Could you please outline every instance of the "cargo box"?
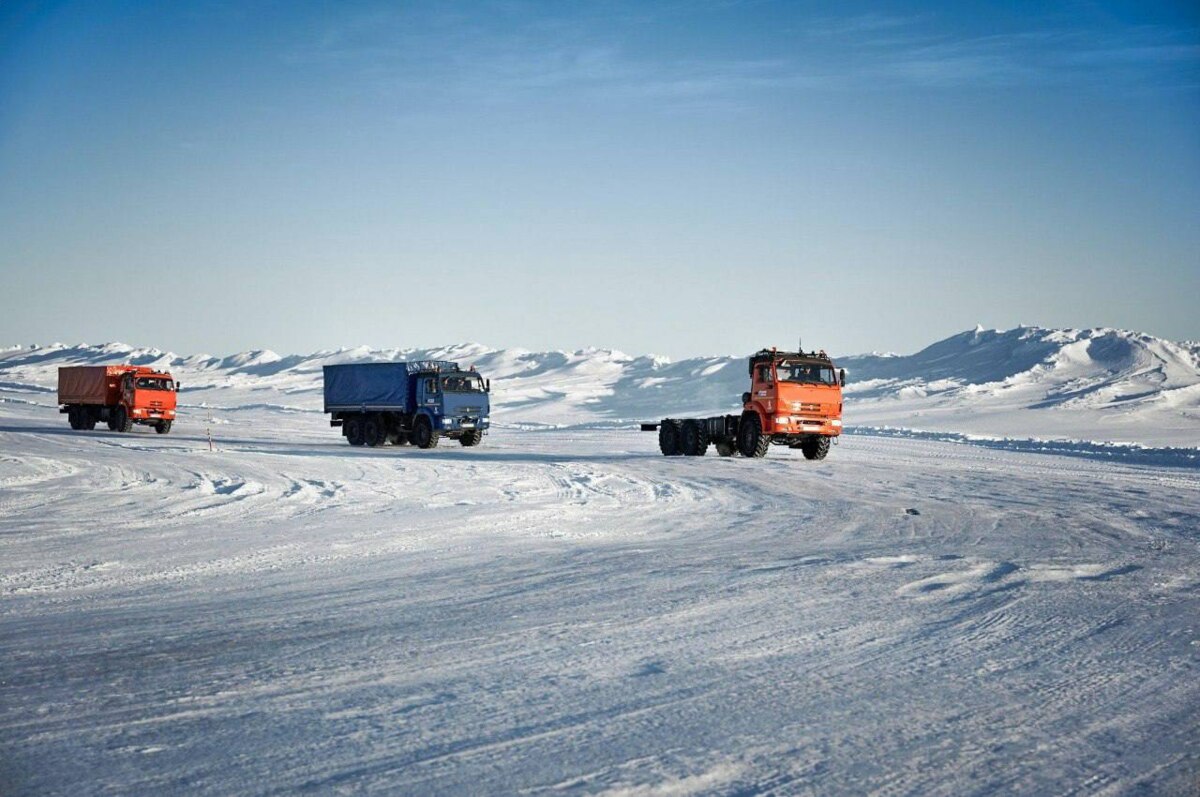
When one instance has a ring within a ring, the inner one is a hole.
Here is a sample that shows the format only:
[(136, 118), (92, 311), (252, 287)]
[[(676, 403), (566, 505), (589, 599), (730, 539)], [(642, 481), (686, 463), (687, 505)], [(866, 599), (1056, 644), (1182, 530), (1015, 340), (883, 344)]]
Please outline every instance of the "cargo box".
[(76, 366), (72, 367), (59, 367), (58, 372), (58, 403), (65, 404), (116, 405), (119, 400), (121, 375), (131, 369), (127, 366)]
[(409, 394), (409, 364), (404, 362), (392, 363), (361, 363), (324, 366), (324, 400), (326, 413), (335, 408), (393, 408), (406, 411)]

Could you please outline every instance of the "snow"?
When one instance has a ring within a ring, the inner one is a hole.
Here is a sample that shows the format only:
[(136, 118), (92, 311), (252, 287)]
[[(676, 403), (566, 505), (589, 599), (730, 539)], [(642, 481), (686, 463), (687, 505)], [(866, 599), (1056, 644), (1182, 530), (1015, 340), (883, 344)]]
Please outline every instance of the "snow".
[[(740, 393), (746, 366), (730, 357), (671, 362), (598, 350), (539, 354), (472, 346), (421, 351), (354, 349), (301, 356), (256, 352), (235, 364), (158, 352), (184, 383), (185, 412), (171, 434), (70, 431), (49, 390), (57, 365), (101, 361), (100, 346), (0, 352), (0, 794), (570, 793), (639, 794), (1188, 794), (1200, 776), (1200, 472), (1185, 444), (1195, 432), (1195, 396), (1177, 399), (1178, 435), (1156, 437), (1161, 402), (1136, 399), (1130, 428), (1150, 427), (1141, 446), (1107, 446), (1094, 435), (1054, 447), (980, 432), (858, 428), (818, 464), (778, 447), (763, 460), (660, 457), (654, 436), (616, 425), (625, 418), (658, 417), (675, 401), (713, 401), (696, 375), (726, 359), (707, 379)], [(1030, 410), (1021, 404), (1058, 388), (1067, 371), (1101, 389), (1145, 377), (1166, 395), (1194, 389), (1186, 347), (1131, 334), (1026, 329), (980, 335), (971, 349), (1017, 350), (1009, 372), (980, 360), (967, 366), (1001, 379), (969, 383), (956, 369), (954, 346), (876, 379), (905, 382), (859, 404), (958, 402), (941, 420), (1000, 410), (993, 397), (1023, 391), (1008, 415), (1106, 418), (1111, 398)], [(319, 412), (320, 365), (350, 359), (439, 356), (467, 351), (493, 383), (501, 424), (477, 447), (352, 449)], [(940, 379), (984, 387), (937, 392)], [(911, 385), (927, 394), (903, 400), (894, 393)], [(1015, 389), (1002, 380), (1031, 372)]]

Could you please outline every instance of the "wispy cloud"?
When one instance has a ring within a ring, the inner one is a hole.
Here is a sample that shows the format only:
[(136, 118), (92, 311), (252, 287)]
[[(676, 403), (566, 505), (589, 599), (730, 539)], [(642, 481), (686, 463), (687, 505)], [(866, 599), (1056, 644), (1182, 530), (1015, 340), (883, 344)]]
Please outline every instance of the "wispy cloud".
[(970, 36), (942, 31), (928, 17), (873, 14), (808, 19), (794, 31), (761, 33), (763, 55), (726, 49), (722, 55), (679, 54), (679, 46), (648, 53), (644, 31), (659, 28), (663, 36), (671, 36), (670, 25), (686, 23), (687, 18), (665, 21), (617, 5), (585, 13), (524, 17), (525, 9), (483, 16), (441, 10), (416, 14), (386, 9), (339, 20), (288, 53), (291, 63), (355, 69), (371, 84), (389, 91), (425, 91), (446, 99), (523, 100), (540, 93), (558, 92), (613, 101), (651, 100), (662, 103), (710, 103), (723, 108), (750, 93), (768, 91), (834, 91), (902, 87), (932, 90), (968, 86), (1071, 85), (1194, 86), (1200, 73), (1200, 48), (1195, 33), (1144, 27), (1099, 31), (1047, 27), (997, 35)]

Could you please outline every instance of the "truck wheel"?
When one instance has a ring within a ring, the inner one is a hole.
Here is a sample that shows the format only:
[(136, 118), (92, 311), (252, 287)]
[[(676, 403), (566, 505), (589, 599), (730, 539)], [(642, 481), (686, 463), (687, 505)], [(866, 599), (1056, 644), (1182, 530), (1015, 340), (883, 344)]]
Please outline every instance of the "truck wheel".
[(437, 446), (439, 439), (438, 433), (433, 430), (432, 425), (428, 417), (422, 415), (417, 418), (414, 427), (412, 442), (422, 449), (431, 449)]
[(363, 420), (357, 416), (352, 416), (344, 420), (344, 433), (349, 443), (353, 446), (362, 446), (364, 443), (364, 437)]
[(801, 447), (802, 452), (805, 458), (809, 460), (821, 460), (825, 458), (830, 448), (831, 438), (827, 436), (819, 436), (806, 439), (802, 442)]
[(90, 409), (85, 407), (80, 409), (81, 427), (84, 430), (94, 430), (98, 421)]
[(132, 431), (133, 423), (126, 410), (123, 406), (118, 406), (115, 412), (114, 422), (115, 422), (114, 430), (123, 433), (127, 433)]
[(475, 430), (463, 432), (459, 440), (460, 444), (465, 447), (470, 447), (478, 445), (482, 441), (483, 435), (482, 430)]
[(733, 456), (736, 451), (736, 447), (734, 443), (730, 441), (722, 441), (715, 444), (717, 452), (721, 457), (728, 457)]
[(664, 419), (661, 423), (659, 429), (659, 445), (661, 453), (665, 456), (677, 456), (681, 454), (680, 425), (678, 421), (668, 419)]
[(155, 426), (156, 433), (161, 434), (165, 434), (169, 433), (173, 422), (169, 420), (164, 420), (158, 422)]
[(741, 454), (746, 457), (753, 458), (761, 458), (766, 454), (770, 444), (770, 438), (762, 434), (760, 421), (757, 414), (747, 412), (742, 417), (738, 429), (738, 447)]
[(684, 454), (690, 456), (704, 456), (709, 445), (707, 430), (698, 420), (690, 419), (683, 422), (681, 433), (681, 448)]
[(362, 424), (362, 432), (365, 445), (372, 447), (376, 447), (382, 445), (385, 441), (387, 435), (382, 422), (378, 415), (367, 415)]
[(79, 416), (80, 414), (77, 407), (69, 407), (68, 412), (68, 421), (71, 429), (76, 430), (80, 430), (82, 427)]

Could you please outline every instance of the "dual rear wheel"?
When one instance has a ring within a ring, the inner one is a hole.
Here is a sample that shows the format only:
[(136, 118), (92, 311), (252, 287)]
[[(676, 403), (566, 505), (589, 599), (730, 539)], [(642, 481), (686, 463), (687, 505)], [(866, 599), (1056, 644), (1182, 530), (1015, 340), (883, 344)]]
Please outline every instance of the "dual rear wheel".
[(81, 406), (71, 406), (68, 411), (68, 421), (71, 428), (75, 430), (91, 430), (95, 428), (96, 424), (96, 420), (87, 407)]
[[(663, 456), (704, 456), (711, 442), (706, 422), (696, 419), (680, 420), (664, 419), (659, 427), (659, 446)], [(733, 452), (732, 446), (726, 443), (717, 442), (717, 450), (723, 456), (730, 456)]]
[(365, 444), (364, 425), (364, 419), (357, 416), (352, 416), (345, 419), (343, 426), (343, 432), (349, 443), (353, 446), (361, 446)]
[(681, 443), (682, 453), (688, 456), (701, 456), (705, 455), (710, 444), (710, 440), (706, 424), (698, 420), (691, 419), (683, 422), (681, 433)]
[(362, 426), (363, 443), (370, 447), (377, 447), (383, 444), (386, 440), (386, 430), (382, 419), (377, 415), (368, 415), (364, 420)]
[[(383, 417), (377, 414), (368, 413), (364, 415), (353, 415), (343, 420), (343, 433), (349, 443), (354, 446), (378, 447), (387, 442), (399, 445), (413, 444), (424, 449), (435, 448), (440, 437), (427, 416), (418, 417), (411, 433), (389, 431)], [(463, 445), (469, 446), (478, 444), (482, 438), (482, 430), (476, 430), (469, 436), (465, 433), (462, 439)]]
[(665, 456), (677, 456), (683, 453), (681, 445), (681, 422), (669, 419), (664, 419), (659, 426), (659, 445), (661, 453)]

